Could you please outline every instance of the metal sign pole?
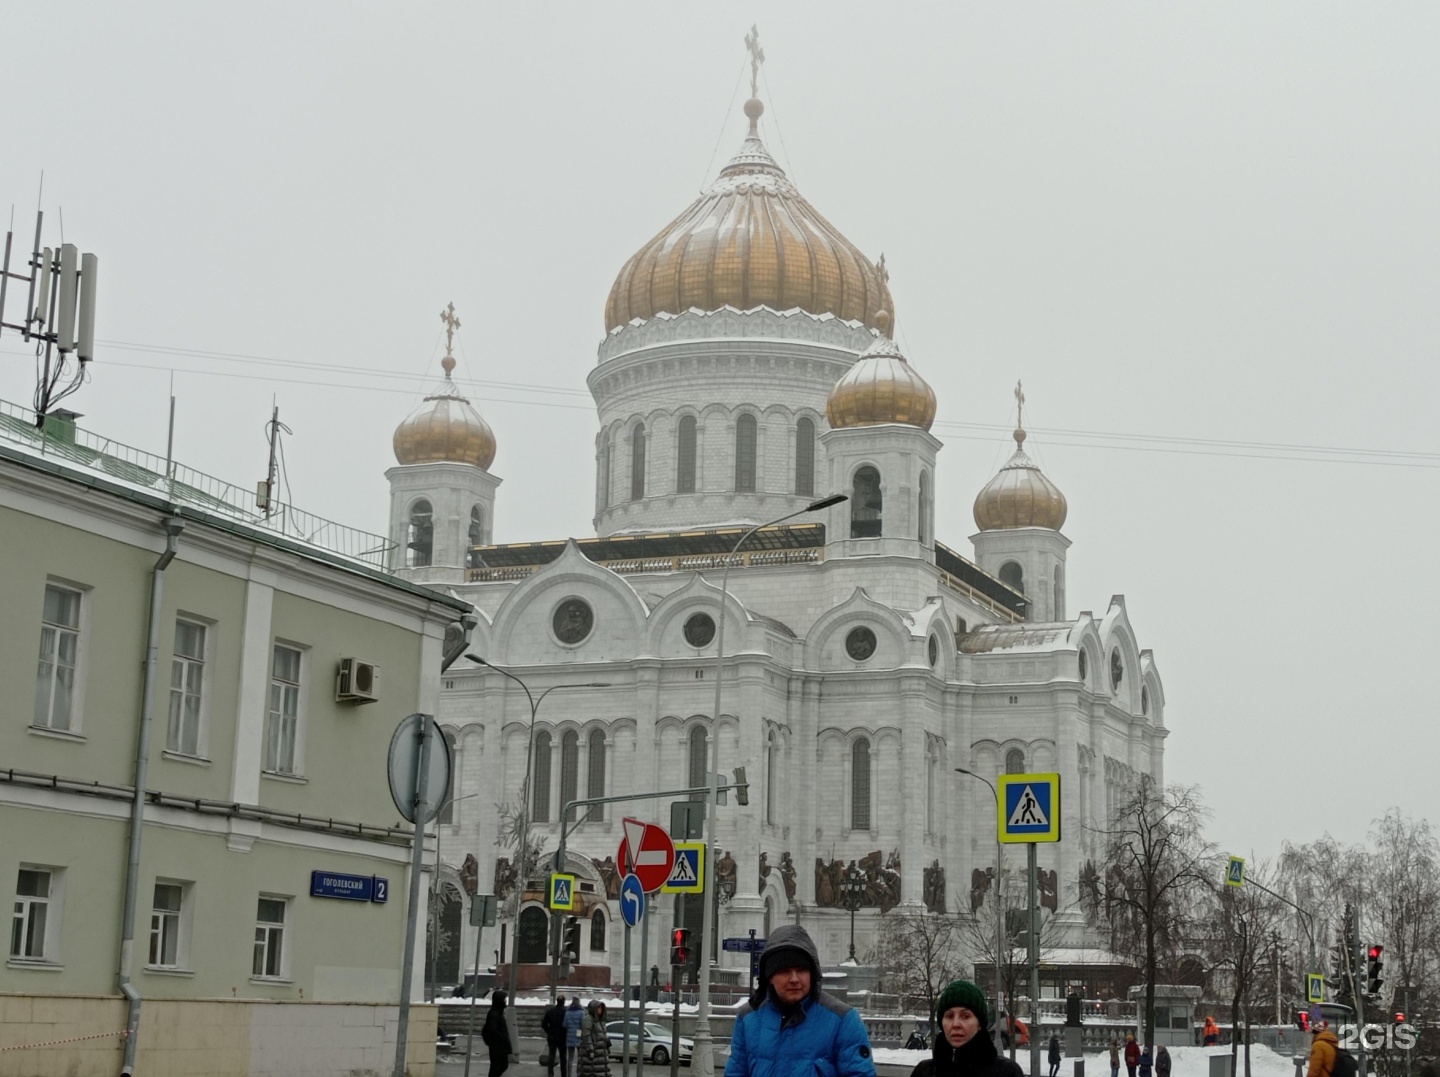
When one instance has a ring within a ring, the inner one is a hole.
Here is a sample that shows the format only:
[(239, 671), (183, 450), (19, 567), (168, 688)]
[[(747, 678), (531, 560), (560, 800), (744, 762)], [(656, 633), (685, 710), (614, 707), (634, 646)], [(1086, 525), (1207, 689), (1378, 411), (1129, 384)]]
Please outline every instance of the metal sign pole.
[(1038, 1077), (1040, 1070), (1039, 948), (1038, 943), (1039, 920), (1037, 894), (1037, 844), (1031, 841), (1027, 844), (1028, 858), (1028, 913), (1029, 917), (1028, 952), (1030, 969), (1031, 1017), (1030, 1044), (1031, 1052), (1031, 1077)]
[(644, 1077), (644, 1056), (643, 1045), (648, 1006), (648, 986), (644, 985), (647, 972), (648, 944), (649, 930), (647, 926), (647, 919), (642, 918), (640, 922), (640, 960), (641, 984), (640, 1017), (639, 1021), (641, 1033), (640, 1047), (637, 1051), (636, 1077)]
[(622, 1039), (622, 1061), (621, 1069), (622, 1077), (628, 1077), (629, 1071), (628, 1042), (628, 1032), (630, 1021), (631, 951), (631, 928), (627, 923), (624, 929), (623, 952), (624, 969), (623, 980), (623, 1026), (625, 1033)]
[(417, 915), (423, 860), (423, 835), (428, 816), (428, 776), (431, 741), (432, 719), (427, 715), (421, 717), (418, 730), (419, 748), (417, 762), (414, 833), (412, 840), (411, 875), (409, 882), (409, 893), (395, 1059), (391, 1077), (405, 1077), (411, 990), (413, 981), (413, 963), (416, 940)]
[(473, 1047), (474, 1023), (479, 980), (479, 963), (481, 955), (481, 941), (483, 934), (483, 925), (477, 926), (474, 970), (474, 978), (471, 985), (467, 1031), (467, 1041), (464, 1077), (469, 1077), (471, 1057)]

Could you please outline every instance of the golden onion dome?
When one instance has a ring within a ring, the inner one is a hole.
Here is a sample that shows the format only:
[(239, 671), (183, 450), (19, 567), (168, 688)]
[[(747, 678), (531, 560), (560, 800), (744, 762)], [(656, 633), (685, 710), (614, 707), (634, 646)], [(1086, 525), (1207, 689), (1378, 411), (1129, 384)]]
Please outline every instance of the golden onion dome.
[[(1067, 517), (1068, 507), (1066, 499), (1056, 485), (1047, 478), (1023, 450), (1026, 433), (1018, 419), (1014, 436), (1017, 446), (1016, 451), (996, 475), (978, 494), (973, 511), (976, 524), (983, 531), (1036, 527), (1059, 531)], [(1018, 383), (1015, 395), (1023, 408), (1024, 397)]]
[(913, 425), (929, 431), (938, 409), (934, 390), (914, 369), (887, 334), (891, 323), (889, 312), (882, 309), (870, 320), (880, 333), (877, 340), (835, 384), (827, 398), (827, 419), (832, 428), (894, 423)]
[(798, 308), (814, 315), (828, 314), (874, 326), (872, 313), (880, 309), (893, 310), (882, 256), (879, 266), (864, 256), (802, 197), (760, 140), (757, 124), (765, 106), (754, 96), (744, 104), (751, 128), (738, 154), (727, 164), (711, 187), (625, 263), (612, 286), (605, 309), (606, 331), (661, 313), (680, 314), (695, 307), (708, 312), (728, 306), (744, 311), (763, 306), (778, 311)]
[[(468, 464), (487, 470), (495, 457), (497, 446), (493, 431), (453, 383), (451, 376), (455, 363), (447, 340), (447, 352), (442, 362), (445, 379), (435, 393), (427, 396), (419, 407), (396, 428), (392, 441), (395, 457), (401, 465), (447, 462)], [(453, 318), (453, 304), (449, 312)]]

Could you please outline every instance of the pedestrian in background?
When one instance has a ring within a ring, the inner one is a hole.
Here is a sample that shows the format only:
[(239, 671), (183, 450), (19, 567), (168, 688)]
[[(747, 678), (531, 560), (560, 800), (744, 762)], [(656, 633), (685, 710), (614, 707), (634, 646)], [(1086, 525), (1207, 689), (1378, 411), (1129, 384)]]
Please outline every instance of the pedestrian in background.
[(606, 1010), (604, 1004), (593, 999), (587, 1006), (580, 1033), (578, 1077), (609, 1077), (609, 1042), (606, 1027)]
[(1156, 1077), (1171, 1077), (1172, 1060), (1167, 1048), (1164, 1044), (1159, 1044), (1157, 1048), (1154, 1062)]
[(1118, 1039), (1112, 1037), (1109, 1049), (1109, 1059), (1110, 1063), (1111, 1077), (1118, 1077), (1120, 1062), (1120, 1052)]
[(1151, 1048), (1147, 1045), (1143, 1050), (1140, 1056), (1139, 1063), (1139, 1077), (1153, 1077), (1153, 1059)]
[(984, 994), (972, 981), (955, 980), (946, 987), (937, 1001), (934, 1017), (940, 1030), (935, 1039), (931, 1058), (921, 1062), (913, 1069), (910, 1077), (1024, 1077), (1021, 1068), (1014, 1062), (998, 1054), (992, 1039), (987, 1033), (990, 1022)]
[(482, 1028), (482, 1039), (488, 1050), (490, 1060), (489, 1077), (500, 1077), (508, 1067), (512, 1050), (512, 1046), (504, 1012), (507, 1004), (507, 996), (504, 990), (495, 990), (492, 995), (492, 1005)]
[(1127, 1069), (1128, 1077), (1136, 1077), (1136, 1072), (1141, 1056), (1140, 1049), (1133, 1034), (1127, 1034), (1123, 1052), (1124, 1061)]
[(556, 1065), (560, 1065), (562, 1077), (566, 1077), (568, 1068), (566, 1062), (565, 997), (559, 994), (554, 1003), (545, 1010), (541, 1023), (541, 1029), (546, 1039), (547, 1048), (546, 1057), (547, 1077), (553, 1077)]
[(1207, 1016), (1204, 1023), (1202, 1031), (1202, 1046), (1208, 1046), (1217, 1045), (1220, 1040), (1220, 1029), (1213, 1016)]
[(565, 1077), (575, 1077), (578, 1051), (583, 1021), (585, 1014), (580, 998), (577, 994), (572, 1000), (564, 1015), (565, 1035), (565, 1058), (566, 1064)]
[(1062, 1057), (1057, 1033), (1052, 1033), (1048, 1045), (1049, 1077), (1057, 1077)]

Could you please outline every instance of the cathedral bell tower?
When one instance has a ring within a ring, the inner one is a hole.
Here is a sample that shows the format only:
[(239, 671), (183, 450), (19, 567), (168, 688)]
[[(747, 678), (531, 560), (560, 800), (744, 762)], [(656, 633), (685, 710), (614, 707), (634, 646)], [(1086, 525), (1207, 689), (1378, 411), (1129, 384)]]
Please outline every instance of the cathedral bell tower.
[(1027, 436), (1023, 426), (1024, 387), (1016, 383), (1017, 425), (1013, 435), (1017, 446), (1013, 455), (976, 497), (973, 516), (980, 531), (972, 537), (978, 566), (1026, 596), (1028, 622), (1065, 621), (1065, 560), (1070, 541), (1059, 533), (1069, 511), (1065, 497), (1022, 449)]
[(453, 337), (460, 324), (452, 302), (440, 316), (446, 328), (446, 353), (443, 359), (444, 380), (394, 432), (393, 447), (398, 464), (385, 473), (390, 485), (390, 570), (419, 584), (463, 583), (472, 547), (491, 543), (496, 490), (502, 480), (488, 471), (497, 451), (494, 432), (453, 383)]
[(832, 388), (826, 406), (829, 429), (820, 436), (829, 470), (827, 489), (848, 494), (849, 500), (829, 510), (827, 518), (827, 557), (898, 555), (934, 560), (933, 516), (935, 460), (942, 443), (928, 432), (937, 411), (936, 393), (909, 363), (889, 335), (891, 315), (883, 309), (873, 317), (879, 336)]

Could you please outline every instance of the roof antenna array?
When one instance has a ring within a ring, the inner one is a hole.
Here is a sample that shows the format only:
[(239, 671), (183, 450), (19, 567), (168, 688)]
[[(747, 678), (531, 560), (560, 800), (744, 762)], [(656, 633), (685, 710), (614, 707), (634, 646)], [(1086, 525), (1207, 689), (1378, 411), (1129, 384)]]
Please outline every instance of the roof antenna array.
[[(43, 429), (47, 414), (63, 399), (76, 391), (86, 381), (88, 365), (94, 355), (94, 322), (99, 259), (92, 253), (81, 254), (75, 244), (62, 242), (59, 248), (41, 247), (44, 210), (37, 208), (34, 243), (26, 272), (12, 271), (13, 223), (5, 238), (3, 262), (0, 266), (0, 336), (7, 329), (20, 332), (24, 341), (36, 344), (37, 380), (33, 401), (36, 427)], [(24, 282), (28, 290), (19, 322), (7, 320), (8, 291), (11, 280)]]

